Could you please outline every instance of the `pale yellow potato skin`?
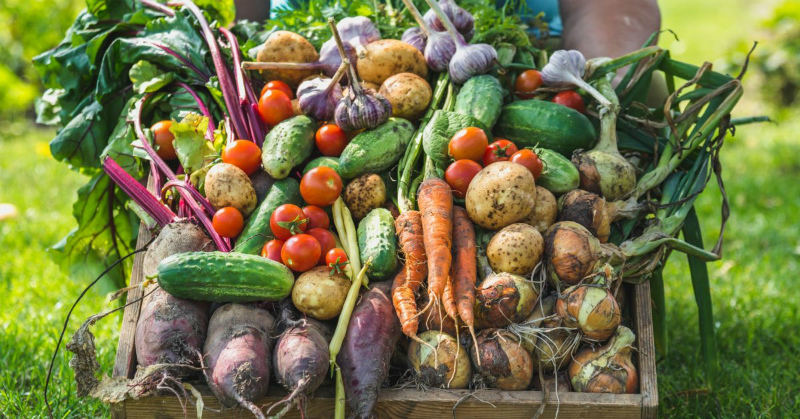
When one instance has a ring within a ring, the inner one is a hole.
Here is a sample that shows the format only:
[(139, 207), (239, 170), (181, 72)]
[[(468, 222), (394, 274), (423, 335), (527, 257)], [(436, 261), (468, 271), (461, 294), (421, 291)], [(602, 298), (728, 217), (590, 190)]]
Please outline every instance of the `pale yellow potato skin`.
[(496, 233), (492, 238), (486, 249), (486, 253), (491, 267), (497, 272), (505, 272), (523, 276), (531, 274), (536, 266), (540, 262), (544, 249), (544, 241), (542, 236), (535, 227), (522, 223), (517, 223), (508, 226)]
[(423, 55), (414, 47), (401, 41), (392, 39), (386, 39), (373, 42), (365, 46), (365, 56), (359, 57), (356, 66), (359, 76), (365, 81), (381, 85), (387, 79), (396, 74), (409, 72), (424, 78), (428, 76), (428, 67)]
[[(263, 46), (259, 51), (257, 57), (257, 62), (283, 62), (306, 63), (315, 62), (319, 60), (319, 54), (311, 43), (300, 35), (289, 31), (277, 31), (270, 35), (265, 42)], [(265, 80), (279, 80), (288, 84), (292, 89), (296, 89), (302, 80), (315, 74), (319, 74), (320, 70), (302, 70), (276, 69), (274, 70), (261, 70), (261, 73)]]
[(540, 186), (536, 186), (536, 202), (530, 214), (525, 218), (524, 222), (536, 228), (542, 235), (556, 221), (558, 213), (558, 204), (553, 194), (548, 190)]
[(392, 112), (393, 116), (411, 120), (416, 120), (424, 114), (430, 102), (432, 95), (431, 87), (425, 79), (413, 73), (399, 73), (388, 78), (381, 86), (379, 93), (388, 99), (392, 105)]
[(471, 220), (482, 227), (491, 230), (498, 230), (509, 225), (522, 221), (528, 216), (536, 202), (536, 190), (534, 178), (530, 171), (521, 165), (507, 161), (492, 163), (479, 172), (471, 182), (466, 195), (466, 209)]
[(349, 183), (345, 189), (344, 196), (344, 200), (348, 208), (356, 219), (362, 219), (372, 210), (382, 206), (386, 200), (387, 196), (387, 190), (382, 178), (376, 174), (365, 174), (355, 179)]
[(351, 283), (344, 274), (330, 275), (331, 268), (324, 266), (319, 266), (299, 275), (292, 289), (292, 302), (298, 310), (318, 320), (329, 320), (338, 316), (344, 304)]
[(225, 207), (234, 207), (240, 211), (244, 217), (249, 216), (255, 209), (257, 202), (257, 197), (251, 181), (244, 171), (233, 165), (225, 163), (219, 163), (212, 167), (206, 175), (205, 180), (205, 191), (206, 197), (211, 205), (218, 210)]

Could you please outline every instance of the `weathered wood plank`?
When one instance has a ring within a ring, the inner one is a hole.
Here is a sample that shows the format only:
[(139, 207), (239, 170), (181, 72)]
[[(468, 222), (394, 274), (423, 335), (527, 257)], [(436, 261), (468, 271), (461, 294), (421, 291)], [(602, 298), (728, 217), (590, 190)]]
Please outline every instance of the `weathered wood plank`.
[(638, 353), (638, 368), (640, 383), (640, 393), (642, 397), (642, 419), (656, 418), (658, 410), (658, 396), (653, 324), (652, 319), (650, 288), (649, 282), (645, 282), (634, 287), (635, 323)]
[[(378, 418), (437, 418), (448, 417), (455, 413), (455, 417), (483, 417), (492, 416), (504, 419), (530, 418), (541, 404), (543, 397), (542, 392), (509, 392), (497, 390), (485, 390), (474, 393), (477, 398), (469, 398), (466, 390), (455, 391), (433, 390), (422, 392), (415, 389), (383, 389), (380, 395), (374, 412)], [(587, 394), (581, 393), (560, 393), (557, 398), (553, 393), (542, 418), (555, 418), (557, 409), (559, 418), (640, 418), (642, 397), (638, 395)], [(127, 418), (183, 418), (184, 413), (176, 398), (172, 397), (157, 397), (125, 402)], [(325, 388), (317, 392), (314, 398), (310, 399), (306, 407), (306, 415), (310, 418), (333, 418), (333, 401), (331, 389)], [(251, 418), (252, 413), (236, 408), (215, 412), (207, 409), (203, 413), (203, 418)], [(219, 401), (209, 394), (206, 386), (197, 386), (204, 395), (205, 408), (220, 410)], [(267, 406), (282, 399), (282, 392), (272, 390), (270, 396), (259, 401), (258, 406)], [(196, 411), (193, 403), (187, 403), (187, 417), (196, 417)], [(286, 418), (300, 418), (299, 413), (296, 409)]]

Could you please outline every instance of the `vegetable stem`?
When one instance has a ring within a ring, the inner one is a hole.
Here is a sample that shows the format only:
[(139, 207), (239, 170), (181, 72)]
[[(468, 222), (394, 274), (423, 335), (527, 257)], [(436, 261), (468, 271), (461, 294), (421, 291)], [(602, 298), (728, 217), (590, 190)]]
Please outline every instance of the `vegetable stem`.
[(341, 369), (337, 366), (335, 369), (336, 382), (335, 391), (335, 419), (345, 419), (345, 405), (346, 399), (341, 371)]
[(462, 46), (466, 45), (466, 42), (461, 34), (457, 30), (452, 22), (449, 18), (444, 12), (436, 1), (432, 0), (426, 0), (427, 4), (434, 10), (434, 12), (442, 23), (444, 24), (447, 31), (453, 39), (457, 46)]
[(350, 62), (345, 50), (334, 18), (329, 16), (328, 23), (331, 29), (335, 42), (337, 45), (343, 64), (346, 64), (348, 68), (348, 73), (347, 73), (350, 84), (350, 90), (352, 94), (359, 95), (363, 93), (358, 76), (355, 71), (354, 66)]
[(427, 35), (431, 33), (431, 30), (425, 22), (423, 17), (411, 0), (402, 0), (411, 14), (418, 24), (421, 30)]
[(302, 70), (315, 70), (321, 68), (322, 64), (318, 62), (305, 63), (283, 62), (259, 62), (245, 61), (241, 63), (241, 68), (245, 70), (266, 70), (279, 69)]
[(103, 169), (108, 176), (137, 204), (162, 227), (175, 221), (178, 217), (174, 212), (164, 205), (140, 183), (123, 169), (118, 163), (109, 156), (103, 160)]
[(601, 123), (601, 133), (599, 141), (593, 150), (619, 154), (617, 143), (617, 136), (616, 127), (619, 110), (619, 102), (616, 94), (609, 80), (605, 77), (598, 80), (598, 88), (601, 94), (606, 98), (609, 105), (600, 115)]

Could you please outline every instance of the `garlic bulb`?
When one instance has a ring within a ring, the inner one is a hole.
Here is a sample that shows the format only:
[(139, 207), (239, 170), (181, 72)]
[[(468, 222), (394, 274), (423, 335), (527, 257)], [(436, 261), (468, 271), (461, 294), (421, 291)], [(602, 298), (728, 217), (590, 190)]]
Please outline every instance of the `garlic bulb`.
[[(334, 39), (330, 39), (324, 43), (320, 49), (320, 57), (321, 69), (326, 76), (333, 77), (342, 63), (342, 59), (338, 49), (338, 47)], [(348, 43), (343, 43), (346, 55), (349, 59), (351, 65), (355, 65), (357, 58), (355, 47)], [(343, 84), (346, 79), (342, 79)]]
[[(343, 43), (352, 45), (358, 53), (358, 57), (362, 57), (366, 54), (364, 47), (368, 44), (381, 39), (381, 34), (369, 18), (362, 16), (346, 17), (339, 21), (336, 26), (340, 38)], [(355, 61), (350, 64), (355, 65)]]
[(462, 34), (458, 32), (452, 21), (447, 17), (441, 7), (432, 0), (426, 0), (441, 22), (442, 22), (455, 43), (456, 50), (449, 63), (448, 69), (452, 81), (458, 84), (462, 84), (472, 77), (478, 75), (487, 73), (492, 67), (497, 60), (497, 52), (491, 45), (485, 44), (467, 44)]
[(639, 383), (638, 374), (632, 359), (633, 347), (635, 336), (631, 330), (621, 325), (608, 343), (596, 349), (588, 347), (579, 350), (574, 356), (568, 371), (573, 389), (578, 392), (605, 393), (621, 394), (625, 393), (632, 394), (638, 391)]
[(427, 42), (427, 34), (422, 28), (418, 27), (411, 27), (404, 31), (400, 40), (414, 47), (422, 53), (424, 53)]
[(411, 0), (403, 0), (409, 10), (427, 36), (426, 44), (424, 50), (424, 56), (429, 67), (437, 72), (442, 72), (448, 69), (450, 62), (456, 51), (456, 44), (452, 37), (445, 32), (437, 31), (430, 27), (423, 18)]
[(337, 104), (342, 98), (342, 89), (339, 81), (344, 74), (348, 66), (343, 63), (333, 78), (329, 79), (317, 78), (305, 81), (298, 88), (297, 95), (300, 109), (304, 114), (321, 121), (326, 121), (331, 119), (334, 115)]
[(584, 338), (596, 341), (603, 341), (609, 338), (619, 326), (621, 319), (621, 313), (614, 297), (606, 287), (594, 285), (578, 285), (566, 289), (556, 302), (556, 312), (563, 321), (564, 326), (579, 329)]
[[(452, 0), (440, 0), (438, 4), (444, 13), (450, 20), (458, 32), (464, 37), (466, 41), (470, 40), (474, 34), (474, 18), (471, 13), (460, 7)], [(435, 11), (431, 9), (424, 15), (424, 19), (427, 25), (436, 31), (443, 32), (446, 30), (446, 26), (437, 16)]]

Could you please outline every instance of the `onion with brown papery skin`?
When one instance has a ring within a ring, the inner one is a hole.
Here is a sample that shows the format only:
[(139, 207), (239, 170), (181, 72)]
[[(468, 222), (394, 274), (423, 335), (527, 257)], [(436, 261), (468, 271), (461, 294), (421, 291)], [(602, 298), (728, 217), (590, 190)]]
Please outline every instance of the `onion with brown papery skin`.
[(429, 387), (458, 389), (467, 387), (472, 375), (471, 364), (466, 350), (457, 343), (455, 338), (446, 333), (431, 330), (420, 334), (419, 338), (429, 345), (424, 345), (412, 340), (408, 350), (408, 358), (420, 381)]
[(536, 188), (536, 201), (531, 212), (522, 222), (531, 225), (543, 235), (551, 225), (555, 223), (558, 215), (558, 204), (554, 195), (549, 190), (537, 185)]
[(556, 302), (556, 312), (563, 321), (563, 326), (579, 329), (585, 339), (596, 341), (605, 341), (614, 333), (621, 321), (621, 313), (615, 298), (606, 287), (594, 285), (578, 285), (566, 289)]
[(584, 227), (576, 222), (568, 221), (562, 221), (551, 226), (547, 231), (544, 238), (547, 268), (552, 280), (561, 281), (569, 285), (575, 285), (590, 276), (606, 263), (616, 264), (622, 262), (624, 257), (617, 247), (612, 244), (603, 244)]
[(605, 198), (593, 193), (581, 189), (577, 189), (567, 193), (559, 198), (558, 205), (558, 221), (573, 221), (583, 226), (603, 243), (607, 243), (610, 233), (612, 222), (625, 218), (634, 217), (642, 207), (634, 200), (608, 202)]
[(568, 371), (573, 389), (578, 392), (605, 393), (621, 394), (625, 393), (632, 394), (637, 392), (639, 384), (638, 374), (632, 360), (633, 346), (636, 337), (628, 327), (620, 326), (610, 341), (596, 350), (589, 347), (583, 348), (576, 353)]
[(522, 346), (531, 354), (534, 361), (535, 371), (543, 371), (548, 372), (560, 369), (568, 365), (572, 354), (579, 345), (581, 338), (579, 333), (563, 327), (561, 318), (555, 315), (556, 294), (542, 298), (526, 321), (518, 325), (511, 325), (511, 331), (522, 336)]
[(545, 388), (552, 392), (570, 392), (572, 389), (569, 376), (566, 370), (554, 375), (548, 374), (544, 376), (543, 380), (537, 377), (532, 383), (532, 390), (537, 391), (544, 391)]
[(540, 293), (529, 280), (520, 276), (507, 273), (493, 273), (482, 282), (476, 291), (475, 310), (475, 319), (476, 329), (495, 328), (503, 327), (513, 323), (517, 323), (528, 317), (533, 309)]
[(505, 390), (525, 390), (531, 382), (534, 370), (532, 357), (521, 344), (519, 337), (509, 331), (500, 329), (486, 329), (477, 334), (477, 351), (473, 345), (470, 350), (471, 359), (476, 366), (476, 373), (480, 375), (489, 386)]

